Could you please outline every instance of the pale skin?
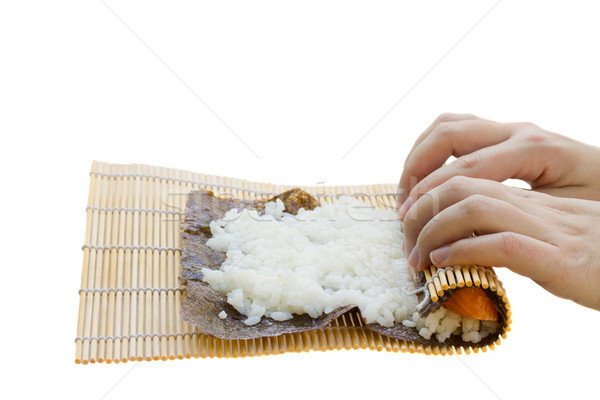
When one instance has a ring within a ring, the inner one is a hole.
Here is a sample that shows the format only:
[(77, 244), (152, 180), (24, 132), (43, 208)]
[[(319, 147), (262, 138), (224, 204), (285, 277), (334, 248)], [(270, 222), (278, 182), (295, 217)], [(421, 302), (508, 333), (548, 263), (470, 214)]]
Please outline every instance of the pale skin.
[[(443, 114), (421, 134), (407, 157), (399, 185), (398, 212), (404, 223), (404, 246), (410, 265), (417, 270), (423, 270), (432, 264), (441, 268), (457, 265), (476, 265), (505, 267), (530, 278), (551, 293), (600, 311), (600, 149), (542, 129), (530, 123), (500, 123), (465, 114)], [(507, 179), (520, 179), (530, 184), (531, 190), (512, 187), (499, 183)], [(450, 155), (457, 158), (451, 163), (445, 164)]]

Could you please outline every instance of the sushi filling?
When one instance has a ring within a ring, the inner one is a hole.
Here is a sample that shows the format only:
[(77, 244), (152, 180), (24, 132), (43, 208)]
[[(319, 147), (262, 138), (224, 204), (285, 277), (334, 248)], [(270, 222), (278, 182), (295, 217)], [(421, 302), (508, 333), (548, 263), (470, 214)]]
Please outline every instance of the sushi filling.
[(413, 314), (412, 318), (415, 322), (415, 327), (418, 331), (419, 335), (428, 340), (434, 337), (438, 342), (443, 343), (452, 335), (460, 335), (463, 341), (468, 342), (477, 343), (488, 336), (497, 332), (500, 325), (498, 321), (484, 321), (472, 318), (464, 317), (441, 306), (439, 309), (429, 314), (427, 317), (423, 318), (417, 313)]

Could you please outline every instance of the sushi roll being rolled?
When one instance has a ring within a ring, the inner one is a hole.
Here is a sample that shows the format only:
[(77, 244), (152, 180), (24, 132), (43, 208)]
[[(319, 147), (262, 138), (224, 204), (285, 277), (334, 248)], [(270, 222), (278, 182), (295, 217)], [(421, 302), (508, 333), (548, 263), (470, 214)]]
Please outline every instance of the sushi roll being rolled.
[(374, 208), (351, 196), (341, 196), (322, 205), (315, 197), (299, 189), (292, 189), (277, 196), (260, 200), (221, 198), (206, 190), (191, 191), (181, 228), (183, 245), (180, 280), (187, 286), (182, 298), (182, 315), (184, 320), (205, 334), (228, 340), (248, 339), (323, 329), (331, 324), (348, 329), (366, 329), (425, 348), (475, 348), (493, 346), (508, 331), (510, 322), (510, 305), (493, 269), (476, 266), (459, 266), (442, 270), (434, 268), (414, 274), (408, 265), (401, 247), (402, 227), (394, 210)]

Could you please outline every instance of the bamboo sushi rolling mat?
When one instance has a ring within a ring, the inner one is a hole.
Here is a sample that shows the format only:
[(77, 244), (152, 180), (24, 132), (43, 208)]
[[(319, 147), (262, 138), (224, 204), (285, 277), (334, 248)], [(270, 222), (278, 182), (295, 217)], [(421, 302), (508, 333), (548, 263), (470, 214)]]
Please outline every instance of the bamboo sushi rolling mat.
[[(457, 348), (442, 346), (424, 346), (387, 337), (367, 329), (356, 310), (341, 316), (324, 328), (307, 332), (245, 340), (224, 340), (204, 335), (180, 319), (180, 302), (183, 288), (179, 283), (181, 247), (180, 234), (180, 219), (184, 214), (188, 192), (199, 189), (210, 189), (218, 196), (228, 195), (246, 199), (264, 199), (293, 188), (289, 186), (260, 183), (225, 177), (207, 175), (174, 169), (134, 164), (111, 164), (93, 161), (90, 176), (89, 198), (86, 210), (86, 225), (76, 342), (75, 363), (143, 361), (207, 357), (245, 357), (317, 350), (366, 349), (429, 354), (445, 354), (479, 352), (477, 348)], [(323, 202), (331, 203), (341, 194), (351, 194), (373, 206), (382, 208), (395, 207), (396, 184), (376, 184), (356, 186), (299, 186)]]

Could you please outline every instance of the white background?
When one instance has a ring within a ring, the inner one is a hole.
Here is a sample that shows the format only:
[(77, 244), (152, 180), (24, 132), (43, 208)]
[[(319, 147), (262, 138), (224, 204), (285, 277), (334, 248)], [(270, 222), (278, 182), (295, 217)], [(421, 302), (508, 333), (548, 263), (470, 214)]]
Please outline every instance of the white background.
[[(307, 398), (319, 393), (330, 398), (432, 396), (450, 392), (463, 398), (523, 398), (541, 393), (548, 398), (572, 398), (576, 395), (597, 396), (600, 314), (549, 295), (530, 281), (503, 270), (499, 271), (514, 308), (513, 333), (496, 351), (465, 357), (440, 357), (360, 351), (297, 354), (241, 360), (196, 359), (180, 361), (75, 366), (74, 345), (90, 161), (143, 163), (284, 184), (347, 184), (398, 181), (405, 155), (419, 133), (442, 111), (467, 112), (502, 121), (531, 120), (544, 128), (599, 145), (598, 119), (600, 84), (600, 26), (594, 2), (501, 1), (476, 25), (496, 1), (355, 2), (349, 1), (160, 2), (107, 0), (106, 5), (99, 1), (37, 2), (4, 1), (0, 6), (0, 93), (2, 253), (2, 374), (0, 390), (20, 396), (57, 394), (65, 398), (136, 398), (237, 396), (241, 398)], [(391, 109), (346, 157), (341, 157)]]

